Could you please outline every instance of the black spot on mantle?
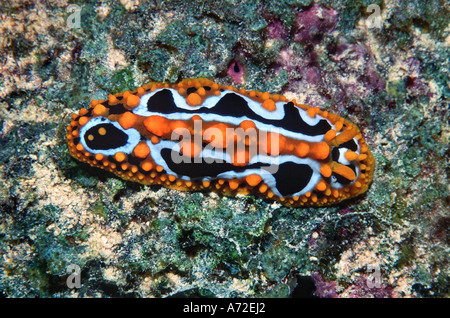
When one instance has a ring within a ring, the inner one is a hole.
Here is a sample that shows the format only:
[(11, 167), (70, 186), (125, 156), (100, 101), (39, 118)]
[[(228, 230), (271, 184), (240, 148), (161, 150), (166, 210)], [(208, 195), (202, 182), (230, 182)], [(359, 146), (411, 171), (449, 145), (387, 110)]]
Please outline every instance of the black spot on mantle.
[[(123, 146), (127, 144), (128, 140), (128, 135), (124, 132), (116, 127), (112, 124), (108, 123), (103, 123), (94, 126), (88, 129), (85, 133), (83, 137), (86, 144), (90, 149), (97, 150), (102, 150), (115, 149)], [(104, 135), (100, 135), (98, 131), (100, 128), (104, 128), (107, 133)], [(89, 140), (88, 135), (93, 135), (93, 140)]]

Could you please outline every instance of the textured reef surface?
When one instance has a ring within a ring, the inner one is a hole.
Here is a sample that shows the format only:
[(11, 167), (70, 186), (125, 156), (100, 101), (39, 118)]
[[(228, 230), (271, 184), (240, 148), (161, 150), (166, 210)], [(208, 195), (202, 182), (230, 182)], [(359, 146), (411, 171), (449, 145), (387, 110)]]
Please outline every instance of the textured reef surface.
[[(0, 4), (0, 297), (412, 297), (450, 297), (449, 120), (450, 7), (447, 1), (390, 0), (340, 1), (281, 0), (277, 1), (247, 0), (140, 1), (126, 0), (105, 2), (9, 0)], [(223, 196), (213, 192), (185, 192), (131, 182), (72, 159), (64, 137), (72, 114), (88, 106), (91, 100), (134, 89), (149, 81), (171, 82), (203, 76), (224, 85), (281, 95), (337, 114), (358, 125), (377, 162), (372, 184), (364, 195), (330, 207), (291, 208), (252, 196)]]

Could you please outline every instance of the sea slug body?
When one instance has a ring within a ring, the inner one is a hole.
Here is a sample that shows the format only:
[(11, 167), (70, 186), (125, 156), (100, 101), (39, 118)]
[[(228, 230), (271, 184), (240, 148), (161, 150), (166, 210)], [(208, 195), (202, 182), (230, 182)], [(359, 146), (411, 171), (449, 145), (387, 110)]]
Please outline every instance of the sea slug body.
[(72, 120), (67, 129), (67, 141), (71, 155), (78, 160), (114, 173), (121, 178), (147, 184), (159, 184), (170, 188), (182, 190), (213, 190), (227, 195), (240, 194), (251, 194), (278, 201), (289, 206), (313, 205), (318, 206), (337, 203), (365, 192), (372, 179), (374, 159), (357, 126), (341, 117), (316, 108), (289, 101), (283, 96), (222, 86), (207, 79), (187, 79), (175, 84), (161, 83), (149, 83), (135, 90), (108, 96), (107, 100), (93, 100), (88, 109), (82, 109), (72, 116)]

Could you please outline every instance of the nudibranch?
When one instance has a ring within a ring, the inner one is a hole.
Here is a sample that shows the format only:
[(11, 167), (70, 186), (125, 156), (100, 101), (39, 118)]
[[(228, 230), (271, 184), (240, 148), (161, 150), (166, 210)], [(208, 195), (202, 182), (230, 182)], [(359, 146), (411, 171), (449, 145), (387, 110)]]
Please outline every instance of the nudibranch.
[(374, 159), (360, 131), (356, 125), (337, 115), (289, 100), (283, 96), (220, 85), (204, 78), (187, 79), (175, 84), (153, 82), (134, 90), (111, 95), (106, 100), (93, 100), (88, 108), (72, 115), (72, 120), (67, 129), (67, 141), (71, 155), (78, 160), (114, 173), (121, 178), (147, 184), (158, 184), (169, 188), (183, 190), (212, 190), (226, 195), (250, 194), (278, 201), (287, 206), (317, 206), (333, 204), (364, 193), (372, 179), (374, 168)]

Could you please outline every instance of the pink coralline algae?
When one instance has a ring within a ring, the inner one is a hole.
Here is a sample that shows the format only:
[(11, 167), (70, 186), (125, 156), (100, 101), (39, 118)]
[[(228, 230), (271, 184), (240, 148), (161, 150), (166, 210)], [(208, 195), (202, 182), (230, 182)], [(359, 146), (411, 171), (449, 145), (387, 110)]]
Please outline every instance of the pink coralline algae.
[(371, 278), (364, 275), (363, 276), (357, 277), (353, 283), (347, 287), (346, 292), (350, 298), (389, 298), (393, 297), (393, 291), (391, 287), (381, 284), (378, 286), (370, 286), (375, 285)]
[(356, 43), (349, 43), (344, 39), (341, 38), (339, 42), (331, 53), (330, 59), (335, 62), (338, 67), (342, 70), (342, 76), (339, 80), (342, 88), (349, 94), (356, 96), (365, 96), (370, 92), (377, 92), (383, 90), (386, 84), (384, 79), (379, 74), (376, 69), (373, 54), (370, 48), (362, 44)]
[(409, 93), (415, 96), (425, 95), (431, 97), (432, 97), (429, 86), (424, 83), (420, 77), (421, 69), (421, 63), (417, 58), (410, 57), (403, 61), (402, 62), (401, 69), (406, 72), (406, 76), (405, 83), (406, 87), (409, 91)]
[(300, 57), (293, 50), (285, 49), (280, 52), (280, 56), (279, 63), (282, 68), (289, 72), (294, 72), (307, 83), (314, 86), (318, 85), (322, 83), (322, 75), (319, 68), (314, 61), (314, 54), (310, 53), (309, 55)]
[(311, 276), (314, 282), (316, 288), (315, 293), (316, 296), (322, 298), (337, 298), (338, 296), (337, 292), (336, 291), (336, 282), (330, 281), (324, 281), (320, 274), (314, 272)]
[(303, 77), (309, 84), (317, 86), (318, 85), (322, 83), (322, 76), (318, 67), (311, 65), (306, 65), (300, 72), (300, 73)]
[[(291, 48), (281, 50), (280, 57), (278, 61), (280, 69), (286, 70), (292, 77), (289, 84), (288, 90), (300, 92), (306, 88), (310, 88), (317, 92), (317, 88), (323, 85), (323, 69), (321, 69), (316, 61), (316, 56), (315, 52), (309, 52), (309, 54), (303, 56), (299, 55)], [(318, 106), (328, 101), (326, 99), (313, 94), (307, 94), (306, 98), (303, 102), (316, 106)]]
[(296, 20), (294, 31), (294, 41), (298, 42), (315, 44), (319, 42), (325, 33), (331, 32), (335, 29), (337, 21), (337, 13), (334, 9), (328, 8), (314, 4), (311, 8), (298, 14)]
[(270, 39), (282, 40), (286, 39), (288, 34), (283, 25), (281, 21), (272, 21), (267, 27), (267, 34)]
[(229, 66), (228, 69), (227, 74), (231, 76), (236, 84), (241, 84), (243, 81), (244, 73), (244, 69), (242, 63), (236, 60), (233, 60)]

